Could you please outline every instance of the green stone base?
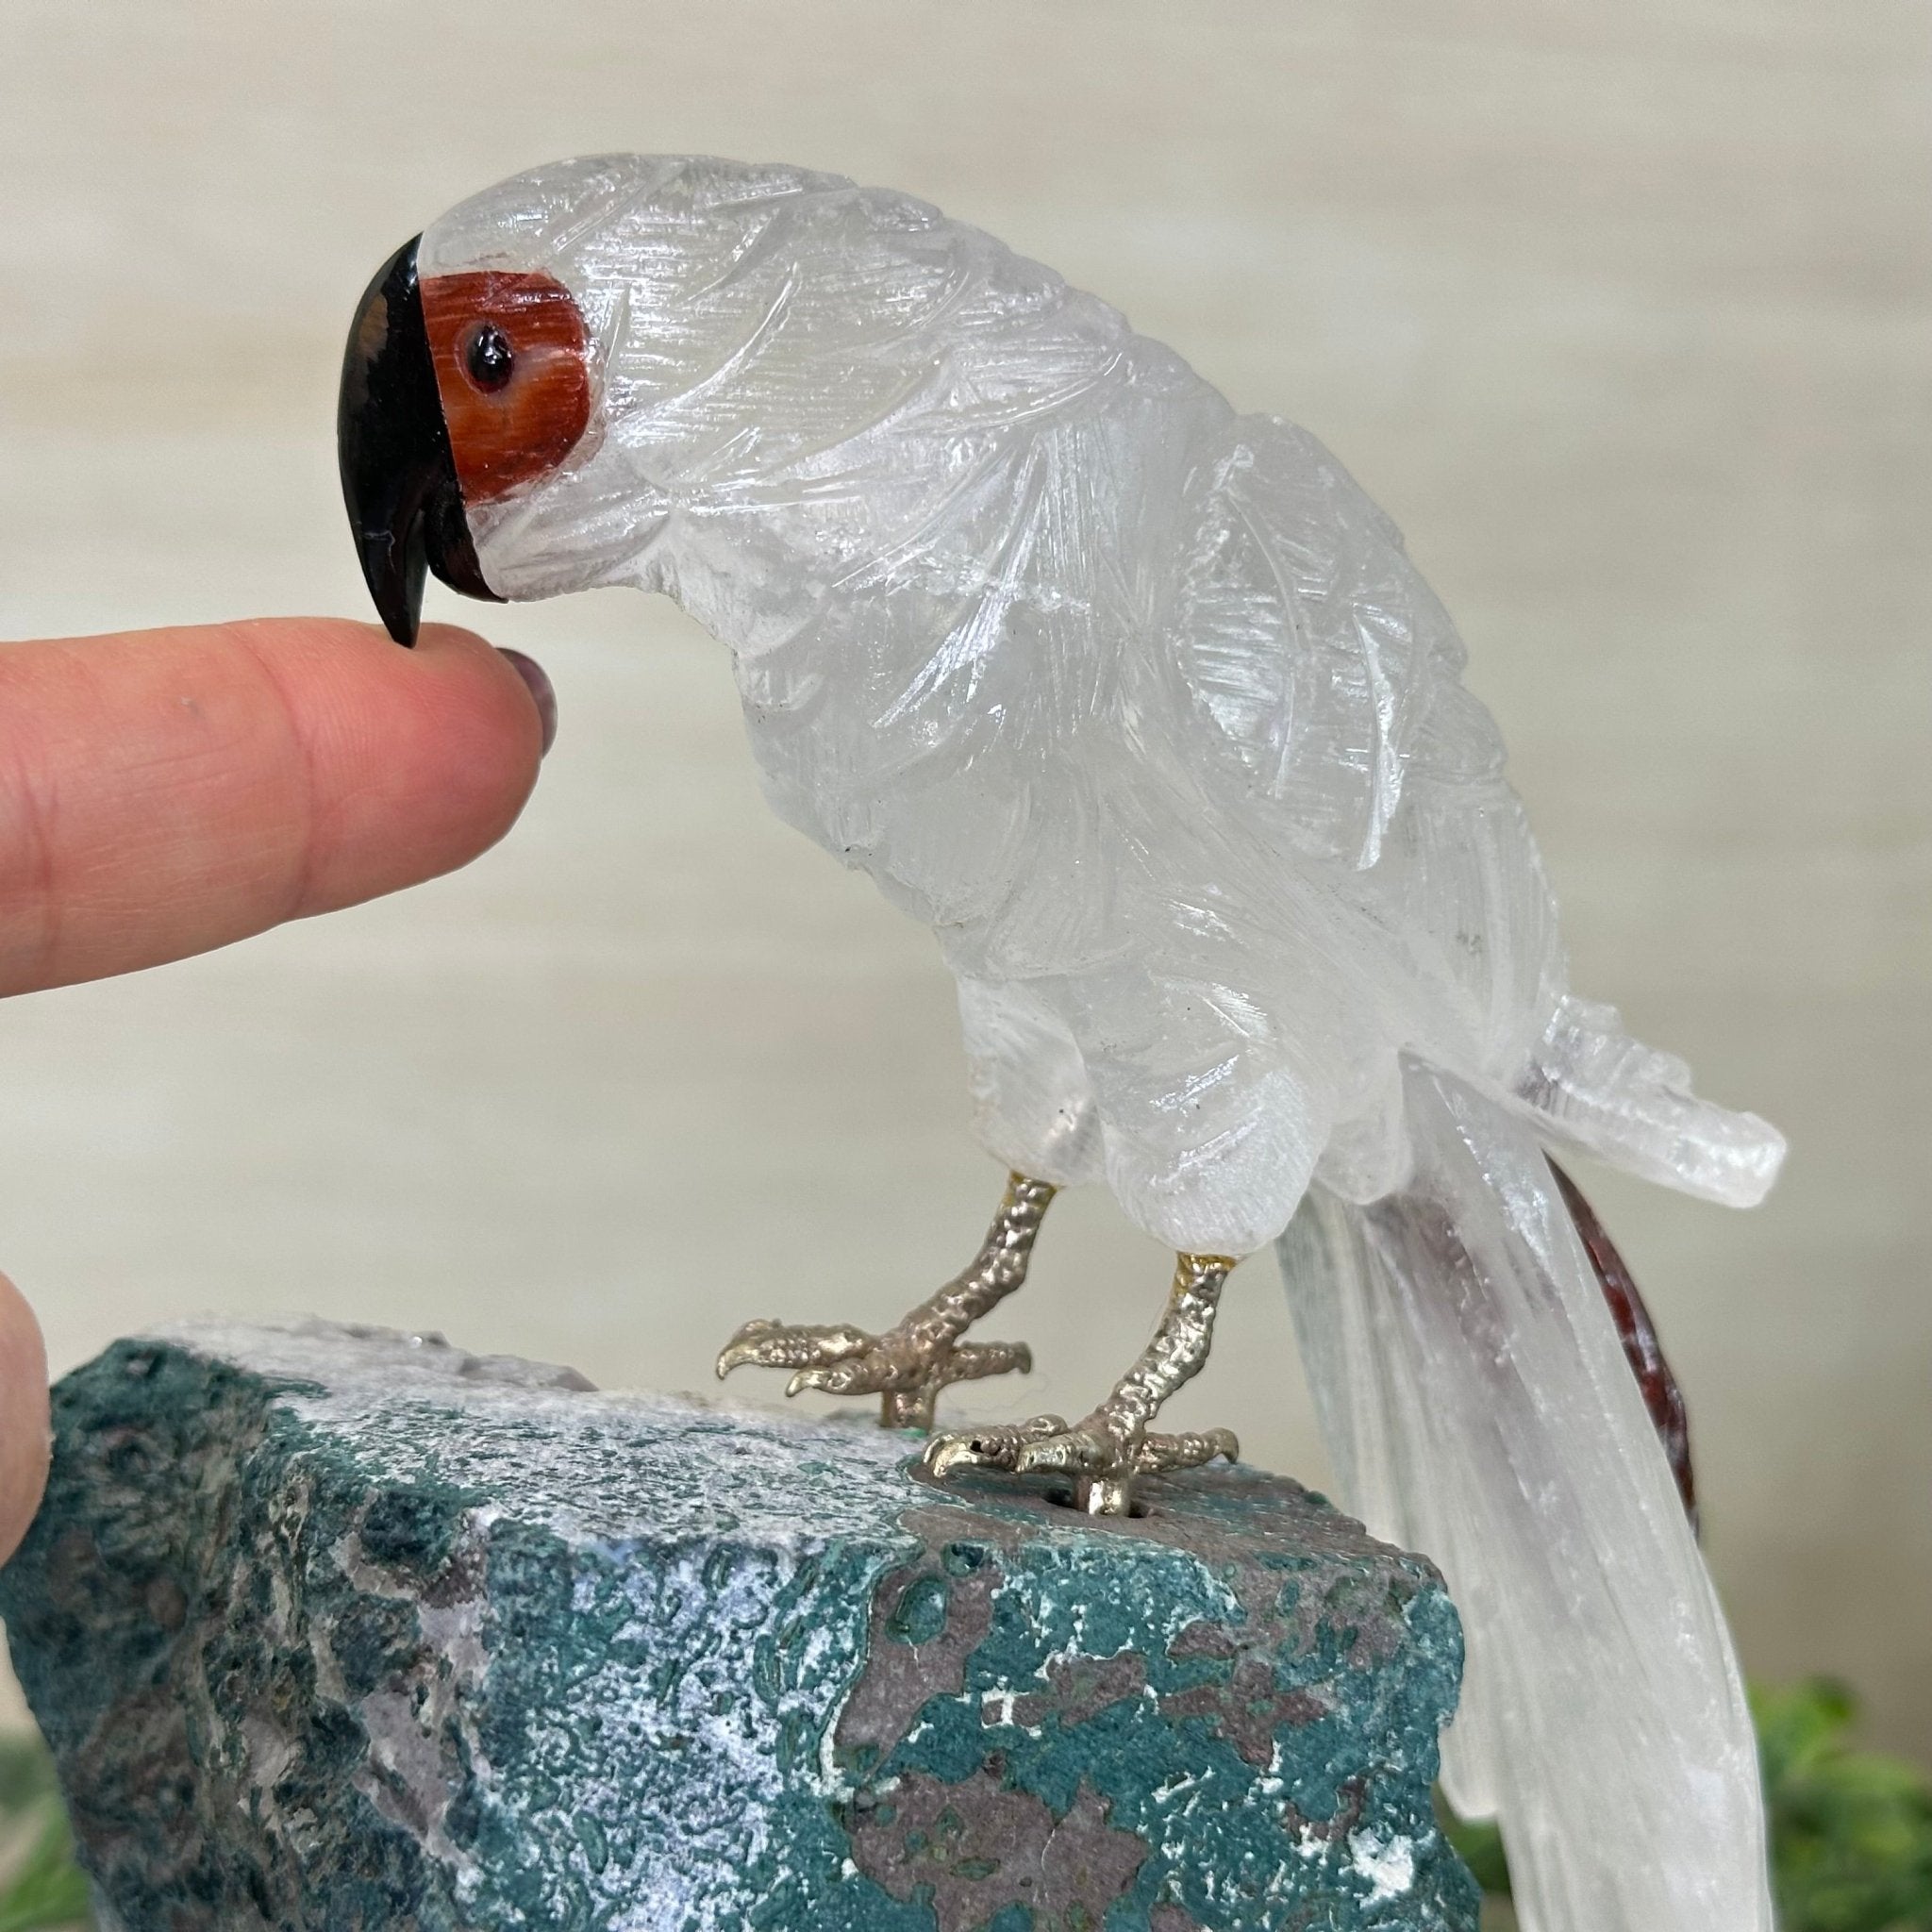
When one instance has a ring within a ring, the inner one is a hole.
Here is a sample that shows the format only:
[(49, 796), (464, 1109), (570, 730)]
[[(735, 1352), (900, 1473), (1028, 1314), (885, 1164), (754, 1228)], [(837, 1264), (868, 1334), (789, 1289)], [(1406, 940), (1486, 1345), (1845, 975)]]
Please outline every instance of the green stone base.
[(912, 1441), (873, 1429), (587, 1391), (578, 1376), (421, 1341), (312, 1324), (278, 1328), (200, 1327), (119, 1343), (56, 1391), (56, 1461), (46, 1507), (0, 1589), (15, 1665), (58, 1759), (84, 1860), (126, 1932), (1474, 1932), (1476, 1890), (1437, 1830), (1428, 1797), (1462, 1656), (1457, 1616), (1429, 1564), (1382, 1545), (1296, 1484), (1239, 1467), (1151, 1483), (1145, 1518), (1090, 1521), (1010, 1478), (933, 1485), (916, 1471)]

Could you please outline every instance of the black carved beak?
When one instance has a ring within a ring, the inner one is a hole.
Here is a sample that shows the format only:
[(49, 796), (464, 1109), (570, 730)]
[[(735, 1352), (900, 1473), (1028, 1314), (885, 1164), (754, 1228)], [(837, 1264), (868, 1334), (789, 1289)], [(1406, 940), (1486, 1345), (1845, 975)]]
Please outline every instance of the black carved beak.
[(464, 510), (430, 352), (417, 275), (418, 236), (400, 248), (376, 275), (358, 308), (345, 351), (339, 406), (339, 458), (345, 502), (366, 581), (385, 625), (399, 644), (413, 645), (420, 619), (426, 567), (453, 590), (475, 597), (500, 602), (483, 580)]

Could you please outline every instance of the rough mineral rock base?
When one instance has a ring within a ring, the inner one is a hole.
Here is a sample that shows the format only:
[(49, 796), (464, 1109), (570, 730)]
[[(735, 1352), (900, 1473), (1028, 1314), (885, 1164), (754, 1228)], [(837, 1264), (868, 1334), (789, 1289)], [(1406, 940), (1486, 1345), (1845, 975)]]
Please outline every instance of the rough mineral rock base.
[(1461, 1664), (1459, 1626), (1438, 1576), (1292, 1483), (1241, 1467), (1149, 1482), (1143, 1518), (1093, 1521), (1008, 1477), (934, 1485), (917, 1471), (914, 1441), (854, 1424), (777, 1418), (657, 1396), (597, 1394), (571, 1372), (467, 1355), (439, 1340), (303, 1324), (273, 1328), (200, 1325), (120, 1343), (59, 1385), (49, 1500), (0, 1590), (15, 1665), (58, 1759), (82, 1854), (109, 1916), (128, 1932), (1474, 1932), (1477, 1894), (1434, 1823), (1429, 1791)]

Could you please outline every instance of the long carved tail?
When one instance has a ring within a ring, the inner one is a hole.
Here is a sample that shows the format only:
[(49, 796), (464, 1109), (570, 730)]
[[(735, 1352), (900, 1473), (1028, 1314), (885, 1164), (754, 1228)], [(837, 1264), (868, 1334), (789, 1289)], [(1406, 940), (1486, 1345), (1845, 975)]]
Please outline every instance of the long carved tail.
[(1463, 1815), (1500, 1820), (1524, 1932), (1773, 1932), (1755, 1740), (1730, 1641), (1645, 1394), (1670, 1406), (1660, 1355), (1651, 1391), (1630, 1371), (1647, 1356), (1634, 1312), (1629, 1360), (1585, 1241), (1544, 1153), (1533, 1122), (1429, 1065), (1407, 1061), (1403, 1079), (1416, 1169), (1404, 1191), (1361, 1208), (1316, 1187), (1278, 1247), (1306, 1364), (1344, 1503), (1377, 1533), (1430, 1555), (1442, 1569), (1464, 1619), (1468, 1656), (1461, 1709), (1444, 1742), (1443, 1784)]

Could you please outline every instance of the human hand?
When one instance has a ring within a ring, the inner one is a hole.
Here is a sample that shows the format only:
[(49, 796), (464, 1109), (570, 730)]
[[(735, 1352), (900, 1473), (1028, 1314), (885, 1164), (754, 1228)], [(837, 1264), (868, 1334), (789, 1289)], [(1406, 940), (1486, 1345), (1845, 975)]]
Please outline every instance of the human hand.
[[(533, 662), (451, 626), (425, 626), (414, 652), (400, 650), (375, 627), (337, 620), (281, 620), (0, 645), (0, 997), (133, 971), (218, 947), (288, 921), (349, 906), (458, 868), (509, 829), (531, 791), (556, 719), (547, 679)], [(19, 1291), (0, 1274), (0, 1562), (12, 1554), (38, 1507), (49, 1461), (46, 1365), (38, 1323)]]

